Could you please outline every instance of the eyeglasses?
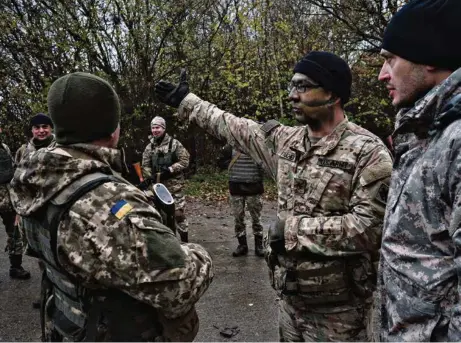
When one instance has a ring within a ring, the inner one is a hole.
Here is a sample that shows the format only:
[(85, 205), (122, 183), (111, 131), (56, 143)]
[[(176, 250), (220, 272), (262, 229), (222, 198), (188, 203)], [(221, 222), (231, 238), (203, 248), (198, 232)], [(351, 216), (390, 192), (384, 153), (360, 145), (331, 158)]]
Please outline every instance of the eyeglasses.
[(321, 88), (321, 86), (317, 84), (303, 83), (298, 83), (290, 82), (287, 88), (288, 92), (290, 93), (294, 90), (296, 90), (297, 93), (304, 93), (312, 89), (319, 88)]

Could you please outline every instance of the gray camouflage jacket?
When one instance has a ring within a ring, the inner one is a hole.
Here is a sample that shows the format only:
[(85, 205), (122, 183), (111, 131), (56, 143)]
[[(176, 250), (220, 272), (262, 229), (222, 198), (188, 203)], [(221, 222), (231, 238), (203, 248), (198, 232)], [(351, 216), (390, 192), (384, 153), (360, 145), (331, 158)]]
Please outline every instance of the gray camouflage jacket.
[(401, 144), (396, 148), (397, 154), (390, 189), (383, 232), (379, 282), (380, 293), (377, 316), (382, 318), (376, 321), (380, 326), (380, 341), (461, 341), (461, 308), (459, 300), (460, 291), (461, 255), (461, 122), (461, 109), (447, 111), (447, 106), (461, 90), (461, 68), (440, 85), (436, 87), (407, 112), (399, 115), (400, 119), (396, 133), (409, 134), (410, 140)]

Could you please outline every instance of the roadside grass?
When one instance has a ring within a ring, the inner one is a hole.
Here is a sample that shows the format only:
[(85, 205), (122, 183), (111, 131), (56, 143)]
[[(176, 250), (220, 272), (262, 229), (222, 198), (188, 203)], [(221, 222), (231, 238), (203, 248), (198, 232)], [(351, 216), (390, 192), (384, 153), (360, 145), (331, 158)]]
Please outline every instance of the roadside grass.
[[(215, 171), (208, 169), (199, 169), (198, 172), (186, 180), (185, 190), (185, 194), (190, 197), (210, 201), (226, 201), (228, 198), (228, 171)], [(275, 200), (277, 197), (277, 191), (275, 182), (269, 178), (265, 178), (264, 183), (265, 190), (264, 199), (269, 200)]]

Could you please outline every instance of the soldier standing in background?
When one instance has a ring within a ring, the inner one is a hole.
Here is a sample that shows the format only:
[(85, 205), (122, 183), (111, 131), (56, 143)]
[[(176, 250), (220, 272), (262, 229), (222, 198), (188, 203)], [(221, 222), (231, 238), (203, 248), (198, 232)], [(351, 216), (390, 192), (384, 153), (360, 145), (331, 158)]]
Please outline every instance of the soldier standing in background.
[(232, 254), (234, 257), (243, 256), (248, 254), (248, 248), (245, 223), (245, 206), (250, 214), (252, 223), (252, 227), (255, 243), (255, 254), (260, 257), (264, 257), (264, 251), (262, 243), (263, 237), (263, 228), (261, 224), (261, 213), (263, 205), (262, 200), (262, 195), (264, 191), (263, 177), (264, 173), (262, 168), (255, 163), (249, 156), (227, 145), (222, 149), (220, 164), (223, 168), (226, 163), (229, 174), (229, 200), (234, 218), (235, 223), (234, 230), (239, 243), (236, 249)]
[(183, 73), (178, 85), (163, 81), (156, 84), (156, 92), (160, 101), (177, 108), (180, 118), (195, 123), (220, 140), (224, 140), (268, 170), (277, 183), (278, 191), (277, 223), (269, 231), (267, 257), (272, 285), (281, 298), (279, 305), (279, 332), (281, 341), (366, 341), (366, 322), (376, 284), (375, 261), (377, 263), (389, 180), (392, 168), (392, 159), (388, 150), (380, 139), (368, 131), (348, 121), (343, 109), (350, 97), (352, 76), (348, 64), (338, 56), (327, 52), (312, 51), (296, 64), (289, 89), (289, 95), (295, 117), (303, 126), (289, 127), (272, 120), (262, 125), (244, 118), (239, 118), (190, 93)]
[(56, 145), (24, 156), (11, 183), (11, 197), (13, 205), (22, 219), (30, 247), (46, 266), (42, 282), (42, 304), (41, 309), (42, 341), (182, 341), (192, 341), (198, 330), (198, 319), (194, 305), (207, 289), (213, 278), (212, 262), (208, 253), (198, 244), (181, 244), (171, 229), (161, 223), (161, 216), (141, 191), (121, 177), (125, 166), (121, 152), (117, 148), (120, 132), (120, 101), (113, 88), (104, 80), (91, 74), (77, 72), (61, 77), (53, 83), (48, 92), (48, 110), (55, 126)]
[[(53, 124), (50, 117), (43, 113), (39, 113), (30, 118), (30, 129), (32, 134), (32, 138), (28, 143), (24, 144), (16, 151), (15, 158), (15, 164), (18, 165), (24, 156), (29, 153), (33, 152), (41, 148), (47, 147), (54, 143), (54, 136), (52, 132), (53, 128)], [(33, 307), (37, 309), (40, 308), (40, 297), (32, 303)], [(43, 273), (44, 267), (45, 269), (43, 262), (39, 260), (38, 264), (40, 269)], [(19, 218), (18, 223), (20, 227), (21, 234), (23, 234), (23, 230), (21, 225), (21, 221)], [(27, 256), (27, 249), (26, 254)]]
[[(11, 278), (18, 279), (29, 279), (31, 275), (22, 266), (24, 247), (23, 240), (18, 225), (16, 225), (16, 214), (11, 204), (9, 190), (10, 188), (9, 183), (13, 177), (15, 165), (11, 152), (8, 146), (2, 142), (0, 137), (0, 216), (2, 219), (8, 237), (6, 249), (9, 255), (10, 265), (9, 274)], [(0, 136), (2, 131), (0, 127)]]
[(42, 113), (38, 113), (30, 119), (30, 129), (32, 133), (32, 139), (27, 143), (22, 145), (17, 151), (15, 157), (15, 162), (17, 166), (26, 152), (33, 152), (41, 148), (47, 147), (54, 142), (54, 136), (52, 132), (53, 128), (53, 124), (51, 120), (47, 115)]
[(151, 128), (152, 136), (149, 136), (149, 143), (144, 150), (142, 160), (142, 171), (144, 179), (149, 179), (156, 183), (161, 182), (166, 186), (172, 195), (175, 201), (175, 216), (178, 230), (182, 242), (188, 242), (188, 222), (185, 215), (185, 206), (184, 183), (185, 183), (184, 172), (189, 165), (189, 160), (190, 156), (188, 152), (180, 142), (166, 133), (166, 123), (163, 117), (155, 116), (151, 122)]

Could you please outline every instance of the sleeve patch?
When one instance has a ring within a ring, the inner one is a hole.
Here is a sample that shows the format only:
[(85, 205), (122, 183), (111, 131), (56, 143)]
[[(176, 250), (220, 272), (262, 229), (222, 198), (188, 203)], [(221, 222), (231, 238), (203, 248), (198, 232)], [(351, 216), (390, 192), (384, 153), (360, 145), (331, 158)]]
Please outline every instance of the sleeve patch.
[(133, 206), (129, 204), (126, 200), (120, 200), (113, 206), (112, 207), (110, 211), (114, 215), (120, 220), (128, 214), (133, 208)]
[(366, 186), (374, 182), (391, 176), (392, 170), (392, 166), (388, 163), (380, 163), (368, 168), (364, 171), (360, 180), (360, 182), (362, 186)]
[(277, 127), (281, 125), (278, 121), (271, 119), (265, 123), (260, 127), (261, 131), (263, 131), (266, 137), (267, 136), (268, 136), (271, 131)]

